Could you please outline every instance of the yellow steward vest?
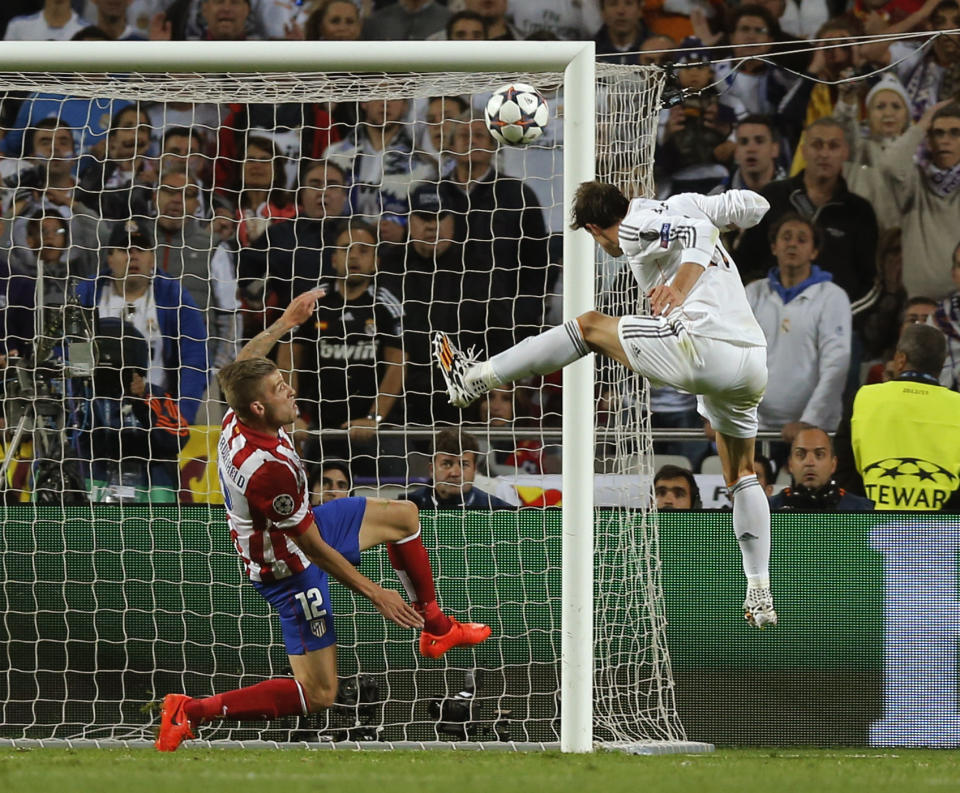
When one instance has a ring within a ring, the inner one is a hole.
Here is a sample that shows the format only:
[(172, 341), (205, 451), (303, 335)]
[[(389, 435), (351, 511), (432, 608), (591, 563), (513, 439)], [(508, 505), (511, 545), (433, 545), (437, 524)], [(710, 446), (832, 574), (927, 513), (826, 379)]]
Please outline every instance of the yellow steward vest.
[(857, 392), (851, 422), (851, 438), (856, 467), (863, 478), (867, 497), (874, 501), (877, 510), (940, 510), (960, 484), (960, 394), (939, 386), (916, 380), (899, 380), (863, 387)]

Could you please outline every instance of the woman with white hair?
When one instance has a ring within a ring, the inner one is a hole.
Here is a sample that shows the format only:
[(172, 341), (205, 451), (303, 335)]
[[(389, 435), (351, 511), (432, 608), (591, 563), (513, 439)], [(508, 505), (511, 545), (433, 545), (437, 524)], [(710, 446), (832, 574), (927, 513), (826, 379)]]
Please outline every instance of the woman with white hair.
[(844, 176), (850, 190), (869, 200), (873, 205), (881, 231), (900, 226), (900, 214), (891, 191), (885, 185), (877, 166), (881, 155), (910, 125), (910, 104), (905, 88), (895, 76), (887, 75), (871, 88), (865, 99), (866, 117), (861, 125), (859, 98), (855, 83), (841, 91), (833, 115), (845, 125), (850, 149), (850, 158), (844, 167)]

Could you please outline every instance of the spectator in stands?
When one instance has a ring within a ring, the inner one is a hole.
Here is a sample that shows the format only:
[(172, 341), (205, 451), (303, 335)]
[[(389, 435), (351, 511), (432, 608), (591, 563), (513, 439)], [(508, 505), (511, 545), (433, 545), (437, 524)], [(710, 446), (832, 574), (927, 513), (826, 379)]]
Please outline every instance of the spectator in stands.
[(78, 287), (78, 297), (82, 305), (98, 308), (100, 317), (116, 317), (133, 324), (146, 340), (151, 355), (146, 379), (151, 385), (178, 398), (181, 413), (188, 423), (193, 423), (208, 382), (207, 347), (207, 331), (203, 316), (186, 290), (179, 282), (155, 270), (155, 243), (150, 229), (144, 220), (130, 220), (116, 224), (109, 237), (106, 253), (108, 269), (95, 280), (83, 280)]
[(544, 31), (552, 33), (557, 39), (574, 40), (591, 40), (604, 23), (598, 7), (598, 0), (511, 0), (508, 4), (508, 14), (521, 38), (526, 39), (532, 34)]
[(644, 41), (640, 47), (641, 53), (638, 57), (638, 65), (663, 65), (669, 61), (670, 54), (668, 51), (676, 48), (676, 41), (668, 35), (657, 34), (653, 34)]
[(735, 133), (734, 161), (737, 167), (729, 181), (729, 188), (738, 189), (750, 189), (760, 193), (771, 181), (787, 178), (786, 171), (778, 160), (780, 153), (780, 136), (777, 128), (767, 116), (755, 115), (747, 115), (737, 123)]
[[(910, 98), (912, 118), (919, 119), (937, 103), (946, 100), (956, 100), (960, 85), (960, 35), (937, 35), (928, 47), (916, 50), (913, 41), (893, 41), (888, 50), (882, 51), (889, 39), (878, 41), (879, 54), (870, 47), (862, 48), (867, 59), (883, 64), (895, 65), (896, 73)], [(929, 14), (925, 27), (932, 31), (947, 31), (960, 29), (960, 5), (954, 0), (943, 0), (931, 8), (931, 2), (924, 3), (916, 13), (884, 30), (870, 31), (892, 33), (909, 30)]]
[(766, 280), (752, 282), (746, 289), (747, 298), (767, 340), (769, 378), (766, 392), (758, 410), (761, 429), (779, 431), (784, 441), (791, 444), (803, 423), (834, 431), (840, 421), (842, 405), (841, 400), (850, 360), (852, 317), (848, 298), (827, 273), (815, 265), (820, 245), (820, 233), (810, 221), (797, 214), (782, 215), (771, 229), (770, 242), (777, 264)]
[(160, 174), (170, 171), (179, 171), (186, 174), (190, 182), (200, 188), (196, 202), (191, 202), (190, 214), (202, 219), (209, 219), (211, 200), (210, 192), (212, 177), (212, 159), (205, 154), (206, 146), (200, 130), (194, 127), (168, 126), (162, 136), (160, 159)]
[[(337, 237), (332, 260), (336, 278), (320, 283), (327, 293), (318, 301), (317, 314), (293, 333), (291, 341), (279, 345), (277, 360), (280, 369), (291, 372), (290, 383), (298, 395), (301, 416), (313, 427), (349, 429), (349, 442), (323, 440), (318, 459), (332, 455), (351, 460), (357, 473), (369, 470), (378, 443), (377, 430), (381, 422), (399, 419), (404, 379), (403, 307), (395, 296), (375, 282), (378, 265), (376, 229), (354, 219)], [(400, 439), (380, 439), (380, 472), (385, 474), (403, 460), (392, 456), (403, 451)]]
[[(770, 202), (771, 208), (758, 225), (744, 232), (736, 251), (737, 261), (741, 263), (745, 280), (761, 277), (776, 263), (770, 247), (770, 229), (786, 212), (797, 213), (824, 231), (823, 243), (818, 252), (817, 262), (848, 295), (855, 315), (872, 305), (878, 293), (876, 286), (876, 261), (877, 227), (875, 214), (868, 201), (850, 192), (841, 174), (849, 152), (842, 125), (831, 118), (822, 118), (811, 124), (806, 131), (804, 146), (808, 167), (795, 177), (770, 183), (760, 192)], [(825, 426), (823, 422), (810, 422)]]
[(295, 198), (286, 188), (285, 162), (273, 140), (263, 137), (249, 137), (242, 158), (242, 167), (239, 181), (235, 183), (233, 193), (236, 197), (235, 219), (239, 222), (237, 237), (241, 247), (249, 246), (266, 231), (270, 224), (296, 216), (297, 210)]
[(728, 25), (731, 54), (734, 59), (751, 58), (745, 62), (721, 61), (715, 64), (716, 77), (727, 84), (727, 91), (740, 99), (749, 113), (773, 115), (793, 82), (793, 78), (757, 57), (771, 54), (773, 43), (779, 35), (779, 28), (767, 9), (757, 4), (744, 4), (737, 7), (730, 16)]
[[(68, 221), (58, 213), (38, 209), (25, 223), (26, 250), (11, 263), (9, 276), (3, 296), (6, 312), (6, 345), (26, 356), (38, 341), (37, 328), (46, 328), (48, 313), (53, 312), (60, 313), (67, 298), (71, 276), (76, 277), (81, 268), (72, 260)], [(33, 316), (40, 310), (39, 323)], [(51, 341), (51, 346), (59, 341)]]
[(960, 103), (952, 102), (932, 106), (921, 119), (888, 147), (880, 161), (880, 168), (886, 186), (895, 201), (900, 214), (904, 252), (903, 282), (909, 296), (923, 295), (939, 300), (947, 296), (954, 288), (949, 269), (953, 252), (960, 240), (957, 219), (960, 215)]
[(891, 381), (896, 375), (894, 357), (896, 346), (905, 329), (912, 324), (935, 324), (931, 318), (935, 315), (938, 305), (936, 300), (922, 296), (907, 299), (898, 317), (896, 338), (880, 362), (871, 367), (868, 371), (865, 384), (873, 384)]
[(839, 486), (833, 477), (837, 467), (837, 459), (833, 447), (833, 442), (828, 433), (818, 427), (803, 425), (796, 434), (791, 445), (788, 464), (793, 483), (770, 499), (771, 510), (784, 511), (788, 510), (820, 512), (872, 511), (875, 505), (870, 500), (846, 491)]
[(445, 38), (452, 41), (487, 40), (487, 23), (484, 17), (474, 11), (464, 10), (451, 15), (445, 26)]
[(729, 178), (728, 166), (733, 155), (735, 144), (731, 136), (736, 119), (745, 114), (742, 102), (732, 95), (717, 95), (713, 87), (713, 68), (706, 51), (698, 38), (690, 37), (682, 42), (677, 55), (677, 79), (680, 89), (691, 93), (681, 103), (661, 112), (657, 157), (658, 194), (665, 196), (685, 192), (709, 193)]
[(405, 99), (379, 99), (361, 103), (362, 122), (342, 140), (329, 146), (325, 156), (344, 170), (351, 188), (351, 205), (354, 213), (362, 216), (369, 222), (379, 222), (380, 240), (393, 243), (401, 242), (405, 235), (405, 221), (408, 210), (408, 191), (413, 182), (436, 179), (437, 167), (432, 158), (415, 151), (414, 128), (408, 121), (409, 101)]
[(848, 142), (852, 142), (850, 157), (843, 171), (849, 190), (869, 200), (874, 209), (880, 231), (901, 227), (901, 215), (894, 194), (885, 183), (879, 164), (885, 152), (910, 126), (909, 100), (903, 87), (895, 77), (889, 76), (878, 81), (866, 94), (867, 125), (862, 131), (859, 124), (860, 96), (856, 82), (841, 86), (833, 115), (845, 125)]
[(642, 42), (650, 35), (642, 19), (643, 5), (642, 0), (600, 0), (599, 4), (603, 21), (603, 25), (594, 36), (598, 61), (628, 65), (635, 65), (639, 63), (639, 52)]
[(356, 4), (350, 0), (324, 0), (310, 15), (305, 23), (304, 30), (306, 40), (351, 41), (359, 40), (361, 36), (363, 27), (359, 10)]
[[(484, 31), (483, 40), (519, 40), (523, 38), (508, 20), (505, 15), (507, 10), (507, 0), (463, 0), (462, 4), (464, 12), (477, 15), (482, 21)], [(431, 40), (451, 40), (450, 27), (454, 22), (454, 18), (460, 18), (460, 12), (451, 16), (444, 29), (428, 37)], [(468, 26), (462, 26), (461, 30), (469, 30), (476, 36), (477, 26), (473, 23)]]
[(350, 497), (352, 493), (352, 476), (348, 462), (332, 459), (324, 461), (313, 468), (309, 483), (310, 502), (312, 506), (318, 506), (342, 498)]
[(901, 329), (902, 315), (907, 302), (907, 296), (902, 281), (902, 269), (903, 261), (900, 229), (894, 228), (883, 232), (879, 235), (877, 261), (879, 295), (876, 302), (863, 316), (861, 327), (865, 360), (878, 359), (882, 362), (891, 357)]
[(404, 304), (405, 326), (404, 342), (407, 358), (405, 410), (407, 423), (426, 425), (459, 421), (460, 411), (449, 404), (441, 374), (432, 361), (431, 342), (433, 333), (440, 331), (454, 334), (469, 345), (480, 343), (486, 320), (486, 304), (475, 296), (484, 292), (483, 278), (465, 267), (462, 238), (458, 236), (453, 213), (456, 198), (449, 185), (422, 184), (410, 196), (409, 234), (406, 246), (391, 246), (382, 258), (381, 284)]
[(661, 467), (654, 476), (654, 495), (657, 509), (663, 511), (670, 511), (702, 509), (702, 503), (699, 489), (694, 476), (690, 470), (679, 466), (669, 464)]
[(454, 120), (468, 110), (470, 106), (466, 98), (454, 95), (433, 97), (428, 100), (423, 125), (424, 129), (419, 142), (420, 149), (434, 158), (438, 164), (450, 165), (449, 155), (454, 126)]
[(151, 39), (162, 38), (157, 29), (162, 29), (167, 37), (179, 40), (239, 41), (262, 38), (256, 31), (256, 19), (251, 18), (251, 0), (177, 0), (165, 11), (165, 21), (155, 19), (151, 24)]
[(71, 0), (44, 0), (40, 12), (16, 17), (9, 21), (4, 38), (8, 41), (37, 41), (54, 40), (63, 41), (68, 40), (77, 32), (90, 24), (80, 16), (71, 8)]
[(195, 214), (200, 192), (199, 187), (181, 170), (168, 169), (163, 173), (155, 195), (157, 256), (157, 269), (178, 282), (190, 295), (194, 303), (203, 314), (210, 342), (210, 362), (215, 369), (228, 357), (217, 353), (222, 346), (232, 350), (237, 338), (237, 279), (232, 259), (224, 253), (214, 254), (215, 242), (209, 223), (198, 219)]
[(433, 0), (396, 0), (396, 2), (373, 11), (363, 24), (363, 38), (374, 40), (424, 40), (443, 29), (451, 13), (446, 7)]
[(534, 410), (530, 397), (531, 388), (510, 384), (491, 390), (479, 403), (480, 422), (495, 430), (507, 429), (516, 432), (515, 436), (509, 439), (494, 438), (487, 442), (482, 436), (480, 457), (485, 463), (485, 467), (491, 476), (526, 474), (560, 473), (561, 461), (557, 446), (552, 453), (540, 440), (524, 435), (524, 430), (535, 432), (541, 423), (534, 417)]
[(521, 180), (499, 174), (494, 159), (496, 147), (482, 118), (469, 111), (455, 124), (452, 147), (455, 165), (447, 181), (454, 191), (458, 221), (466, 228), (458, 230), (458, 237), (467, 240), (464, 254), (466, 267), (475, 273), (486, 274), (486, 287), (478, 290), (477, 299), (488, 300), (488, 331), (483, 347), (490, 352), (506, 348), (528, 335), (539, 332), (543, 323), (544, 302), (553, 274), (548, 266), (548, 236), (541, 207), (532, 189)]
[(105, 220), (123, 220), (133, 217), (148, 217), (153, 183), (156, 175), (155, 160), (149, 156), (150, 142), (150, 122), (146, 114), (134, 106), (127, 106), (114, 116), (106, 141), (103, 157), (87, 156), (81, 160), (79, 185), (75, 197)]
[(180, 488), (179, 454), (189, 438), (189, 429), (178, 408), (176, 399), (146, 380), (150, 354), (146, 340), (132, 324), (114, 317), (98, 318), (94, 333), (99, 353), (93, 376), (93, 388), (88, 429), (79, 434), (80, 457), (90, 463), (90, 477), (96, 488), (101, 483), (107, 487), (105, 500), (126, 501), (175, 502)]
[(768, 498), (773, 495), (774, 477), (772, 464), (768, 457), (758, 452), (754, 456), (754, 471), (764, 491)]
[[(802, 131), (817, 119), (832, 116), (839, 92), (844, 89), (834, 83), (844, 77), (852, 76), (854, 61), (854, 48), (850, 46), (839, 46), (827, 44), (817, 47), (807, 69), (807, 79), (796, 80), (778, 108), (778, 119), (791, 140), (800, 139), (800, 145), (794, 156), (790, 172), (792, 176), (806, 168)], [(846, 40), (854, 36), (861, 36), (863, 32), (855, 18), (844, 16), (826, 21), (816, 33), (816, 40)]]
[(298, 295), (316, 286), (319, 281), (333, 276), (332, 257), (336, 238), (342, 230), (344, 217), (349, 209), (343, 171), (332, 161), (305, 160), (302, 164), (298, 200), (299, 209), (295, 218), (273, 224), (238, 253), (238, 274), (246, 290), (256, 282), (264, 293), (263, 301), (268, 308), (282, 310)]
[(958, 510), (960, 502), (960, 394), (943, 387), (938, 382), (945, 356), (945, 339), (942, 332), (930, 325), (916, 324), (904, 329), (895, 356), (895, 378), (890, 382), (862, 387), (856, 394), (851, 421), (851, 440), (856, 467), (863, 480), (867, 497), (874, 501), (878, 510)]
[(817, 38), (817, 31), (829, 18), (831, 13), (828, 2), (821, 0), (762, 0), (758, 3), (766, 8), (777, 21), (778, 26), (789, 39), (802, 39)]
[(941, 384), (955, 391), (960, 391), (960, 243), (954, 251), (951, 273), (956, 289), (939, 303), (933, 316), (933, 324), (945, 334), (947, 345), (944, 365), (940, 380)]
[(512, 505), (485, 492), (474, 486), (479, 448), (479, 443), (475, 437), (459, 430), (445, 430), (436, 434), (430, 468), (431, 483), (407, 494), (404, 498), (413, 502), (421, 509), (515, 509)]
[(133, 0), (91, 0), (98, 10), (94, 22), (95, 26), (113, 40), (136, 40), (141, 41), (146, 38), (127, 22), (127, 12)]

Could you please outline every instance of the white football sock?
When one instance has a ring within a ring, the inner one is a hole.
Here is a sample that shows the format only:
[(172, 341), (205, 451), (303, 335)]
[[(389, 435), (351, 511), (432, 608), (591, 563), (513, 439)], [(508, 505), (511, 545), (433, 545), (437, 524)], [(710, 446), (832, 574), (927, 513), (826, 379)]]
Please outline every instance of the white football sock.
[(769, 503), (763, 489), (755, 475), (741, 477), (729, 491), (733, 502), (733, 525), (735, 534), (741, 549), (743, 568), (750, 585), (755, 586), (769, 587), (769, 564), (771, 544), (770, 517)]
[(531, 376), (549, 374), (587, 355), (590, 351), (585, 341), (578, 320), (572, 319), (539, 335), (527, 338), (489, 360), (489, 367), (483, 367), (483, 371), (478, 373), (482, 381), (490, 389)]

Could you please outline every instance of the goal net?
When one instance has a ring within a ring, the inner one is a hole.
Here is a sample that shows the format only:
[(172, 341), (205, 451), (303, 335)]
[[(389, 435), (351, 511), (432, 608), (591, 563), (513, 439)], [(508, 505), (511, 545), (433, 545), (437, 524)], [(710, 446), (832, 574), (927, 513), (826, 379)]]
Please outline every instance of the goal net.
[[(564, 273), (563, 122), (569, 113), (597, 114), (597, 177), (619, 183), (629, 195), (648, 192), (662, 78), (655, 69), (597, 66), (597, 109), (570, 106), (560, 73), (466, 72), (402, 73), (4, 73), (1, 239), (5, 372), (4, 508), (0, 562), (0, 738), (148, 740), (155, 715), (143, 706), (173, 690), (200, 697), (289, 673), (276, 618), (245, 581), (230, 542), (214, 468), (223, 403), (213, 375), (249, 339), (277, 318), (293, 296), (320, 286), (319, 311), (271, 353), (296, 386), (301, 417), (296, 432), (316, 500), (340, 494), (345, 473), (355, 494), (389, 497), (418, 490), (441, 603), (454, 615), (490, 623), (494, 637), (481, 646), (424, 662), (407, 633), (385, 623), (368, 603), (333, 585), (341, 682), (337, 705), (327, 713), (260, 724), (224, 722), (201, 730), (209, 740), (556, 743), (560, 735), (560, 542), (561, 376), (542, 378), (497, 391), (468, 412), (451, 409), (430, 360), (430, 334), (440, 329), (490, 354), (561, 320)], [(602, 742), (685, 740), (674, 703), (659, 577), (656, 528), (638, 491), (649, 481), (650, 437), (643, 384), (622, 369), (597, 362), (597, 468), (624, 492), (596, 512), (593, 737)], [(496, 147), (477, 118), (490, 93), (508, 81), (535, 84), (550, 105), (552, 119), (540, 140), (524, 148)], [(628, 271), (608, 260), (597, 260), (597, 308), (614, 314), (634, 312), (638, 301)], [(384, 553), (367, 551), (360, 570), (376, 580), (396, 581)], [(489, 495), (528, 510), (430, 509), (452, 501), (487, 507)], [(463, 486), (474, 471), (439, 469), (461, 452), (475, 452), (474, 490)]]

